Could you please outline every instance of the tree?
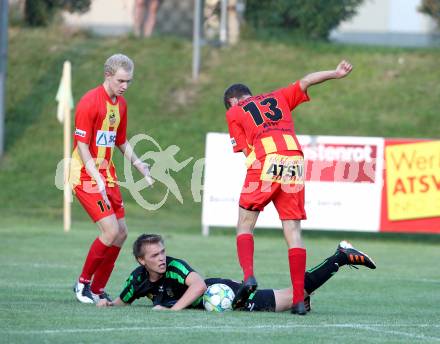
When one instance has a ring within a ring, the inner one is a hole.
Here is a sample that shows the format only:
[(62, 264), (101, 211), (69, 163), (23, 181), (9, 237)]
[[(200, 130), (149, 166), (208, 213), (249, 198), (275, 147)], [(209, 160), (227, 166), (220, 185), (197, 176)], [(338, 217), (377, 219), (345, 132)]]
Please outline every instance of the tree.
[(31, 26), (45, 26), (50, 23), (56, 13), (60, 10), (66, 10), (70, 12), (81, 12), (83, 13), (89, 10), (91, 0), (25, 0), (24, 18), (26, 23)]
[(248, 23), (253, 27), (257, 29), (265, 29), (280, 28), (290, 30), (297, 30), (305, 36), (311, 38), (327, 39), (330, 31), (338, 26), (341, 21), (348, 19), (355, 15), (358, 7), (364, 0), (247, 0), (245, 17)]
[(420, 12), (429, 15), (437, 22), (438, 26), (440, 26), (440, 0), (422, 0), (422, 3), (418, 9)]

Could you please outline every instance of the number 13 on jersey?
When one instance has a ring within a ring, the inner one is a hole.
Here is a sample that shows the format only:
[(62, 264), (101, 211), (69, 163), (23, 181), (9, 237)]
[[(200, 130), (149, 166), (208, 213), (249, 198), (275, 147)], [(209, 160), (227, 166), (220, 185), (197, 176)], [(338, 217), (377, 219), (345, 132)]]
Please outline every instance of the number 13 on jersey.
[[(263, 114), (268, 120), (276, 122), (282, 119), (282, 112), (280, 108), (278, 108), (278, 101), (274, 98), (266, 98), (258, 103), (262, 106), (268, 106), (268, 111)], [(260, 110), (254, 101), (252, 101), (242, 108), (251, 115), (257, 127), (265, 121)]]

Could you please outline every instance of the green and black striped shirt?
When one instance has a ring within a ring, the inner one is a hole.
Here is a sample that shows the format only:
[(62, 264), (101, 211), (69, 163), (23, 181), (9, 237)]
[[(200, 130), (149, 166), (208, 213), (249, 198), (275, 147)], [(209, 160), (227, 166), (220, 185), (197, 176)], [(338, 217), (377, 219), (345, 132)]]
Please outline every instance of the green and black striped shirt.
[(167, 267), (164, 276), (159, 280), (155, 282), (149, 282), (149, 275), (145, 267), (140, 266), (133, 271), (125, 282), (125, 286), (120, 295), (120, 298), (123, 302), (131, 304), (133, 301), (142, 297), (147, 297), (153, 301), (153, 305), (160, 305), (170, 307), (174, 305), (182, 296), (186, 291), (188, 287), (185, 284), (186, 277), (194, 270), (183, 260), (167, 256), (166, 259), (166, 263)]

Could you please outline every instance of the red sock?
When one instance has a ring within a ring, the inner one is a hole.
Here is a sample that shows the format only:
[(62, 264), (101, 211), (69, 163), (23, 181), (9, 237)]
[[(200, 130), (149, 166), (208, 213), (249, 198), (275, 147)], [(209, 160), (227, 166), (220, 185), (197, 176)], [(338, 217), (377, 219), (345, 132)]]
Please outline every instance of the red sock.
[(238, 257), (240, 265), (244, 273), (244, 280), (246, 280), (249, 276), (254, 275), (253, 268), (254, 244), (253, 234), (244, 233), (246, 234), (241, 234), (237, 236), (236, 240), (237, 250)]
[(97, 269), (93, 277), (93, 281), (91, 287), (91, 291), (96, 294), (100, 294), (104, 292), (105, 287), (109, 279), (111, 274), (114, 267), (115, 262), (120, 252), (121, 248), (116, 246), (112, 246), (107, 249), (106, 255)]
[(288, 255), (290, 271), (291, 280), (293, 288), (293, 304), (304, 301), (304, 280), (306, 264), (306, 250), (302, 248), (290, 248), (288, 251)]
[(96, 238), (92, 244), (90, 248), (79, 279), (80, 283), (89, 283), (93, 275), (104, 258), (106, 254), (106, 250), (110, 248), (103, 243), (102, 243), (100, 239)]

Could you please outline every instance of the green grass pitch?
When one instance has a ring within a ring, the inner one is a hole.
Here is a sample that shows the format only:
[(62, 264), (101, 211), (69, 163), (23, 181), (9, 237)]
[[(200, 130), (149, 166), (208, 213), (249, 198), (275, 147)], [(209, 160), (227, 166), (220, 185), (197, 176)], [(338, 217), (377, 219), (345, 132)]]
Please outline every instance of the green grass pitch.
[[(391, 343), (440, 342), (440, 284), (438, 263), (440, 259), (439, 242), (435, 237), (431, 240), (405, 240), (391, 239), (373, 234), (357, 235), (350, 233), (317, 234), (306, 231), (305, 240), (308, 250), (308, 267), (333, 253), (340, 239), (350, 239), (355, 246), (371, 255), (378, 265), (377, 270), (343, 268), (326, 284), (313, 295), (313, 311), (305, 317), (294, 316), (287, 313), (262, 313), (230, 312), (219, 314), (190, 310), (178, 312), (152, 311), (148, 300), (139, 300), (130, 307), (123, 308), (101, 309), (76, 302), (71, 288), (79, 272), (88, 246), (97, 233), (93, 224), (86, 222), (75, 222), (71, 233), (63, 234), (60, 223), (34, 220), (29, 221), (12, 218), (4, 221), (0, 228), (0, 342), (5, 343), (160, 343), (289, 343), (293, 342), (304, 343)], [(203, 238), (195, 228), (189, 234), (163, 225), (154, 231), (164, 234), (169, 255), (186, 259), (196, 270), (206, 277), (218, 276), (240, 279), (240, 272), (235, 256), (235, 240), (232, 230), (214, 230), (209, 238)], [(256, 271), (261, 288), (282, 288), (289, 286), (289, 279), (285, 245), (280, 231), (256, 230)], [(130, 244), (144, 226), (143, 222), (128, 222), (131, 229), (127, 244), (122, 251), (108, 286), (111, 295), (117, 295), (130, 271), (137, 266), (130, 253)]]
[[(102, 81), (102, 62), (114, 52), (125, 52), (136, 62), (135, 80), (127, 93), (129, 108), (128, 137), (142, 132), (155, 138), (164, 149), (173, 144), (180, 146), (179, 162), (193, 156), (195, 160), (204, 156), (204, 144), (207, 131), (226, 132), (222, 94), (226, 86), (237, 81), (248, 83), (256, 94), (281, 87), (312, 71), (334, 67), (341, 58), (348, 58), (355, 66), (354, 74), (342, 82), (331, 82), (312, 89), (310, 93), (313, 101), (300, 107), (294, 114), (297, 134), (432, 138), (440, 137), (438, 121), (438, 100), (440, 96), (440, 49), (406, 49), (348, 46), (312, 42), (243, 40), (238, 46), (219, 49), (204, 48), (201, 79), (197, 85), (187, 79), (191, 73), (191, 42), (168, 37), (154, 37), (148, 40), (94, 37), (83, 33), (71, 34), (57, 27), (39, 30), (16, 28), (9, 31), (8, 75), (6, 115), (6, 153), (0, 164), (0, 343), (340, 343), (440, 343), (440, 236), (408, 238), (400, 235), (393, 238), (377, 234), (323, 233), (305, 232), (309, 268), (332, 253), (341, 239), (351, 240), (355, 246), (371, 255), (379, 266), (377, 270), (343, 268), (313, 296), (313, 312), (305, 317), (271, 313), (241, 313), (211, 314), (202, 311), (154, 312), (145, 300), (123, 309), (101, 309), (76, 303), (71, 288), (79, 273), (89, 246), (98, 232), (75, 201), (73, 229), (69, 234), (62, 233), (62, 192), (54, 187), (55, 168), (62, 157), (62, 127), (55, 119), (56, 107), (55, 98), (63, 62), (68, 58), (72, 63), (73, 94), (76, 103), (84, 92)], [(174, 175), (184, 198), (183, 206), (171, 197), (158, 212), (146, 212), (134, 203), (132, 196), (122, 190), (128, 213), (129, 236), (108, 286), (111, 296), (117, 295), (130, 271), (136, 266), (130, 252), (130, 244), (142, 231), (164, 233), (169, 255), (184, 258), (205, 277), (241, 278), (235, 251), (233, 230), (215, 230), (208, 239), (200, 235), (200, 203), (193, 203), (190, 189), (191, 167)], [(289, 286), (287, 255), (281, 232), (256, 230), (256, 273), (261, 288), (283, 288)], [(164, 191), (160, 184), (142, 193), (150, 201), (160, 201)], [(121, 168), (121, 154), (115, 153), (116, 167)], [(144, 153), (149, 147), (136, 147), (138, 153)]]

